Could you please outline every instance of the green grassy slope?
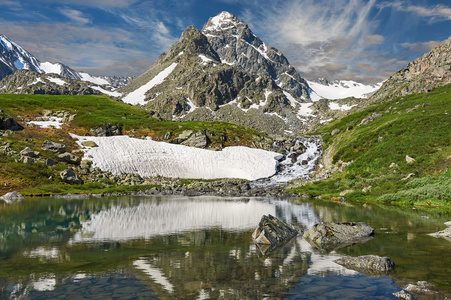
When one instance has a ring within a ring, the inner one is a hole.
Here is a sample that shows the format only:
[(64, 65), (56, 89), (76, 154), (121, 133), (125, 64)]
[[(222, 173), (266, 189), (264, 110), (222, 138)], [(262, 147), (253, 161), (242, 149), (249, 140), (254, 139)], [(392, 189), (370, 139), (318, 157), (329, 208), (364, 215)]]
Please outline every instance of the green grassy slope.
[[(350, 189), (355, 191), (345, 197), (349, 199), (377, 201), (402, 205), (429, 206), (451, 211), (451, 183), (449, 167), (451, 163), (451, 84), (437, 89), (429, 93), (411, 95), (397, 98), (378, 104), (373, 105), (362, 111), (352, 114), (323, 127), (319, 131), (323, 136), (324, 148), (332, 147), (333, 163), (352, 162), (344, 171), (335, 173), (331, 178), (300, 187), (295, 187), (293, 191), (315, 197), (322, 194), (322, 198), (330, 199), (339, 195), (341, 191)], [(365, 125), (360, 125), (362, 120), (372, 116), (377, 117)], [(416, 160), (411, 163), (406, 162), (406, 154)], [(341, 130), (338, 134), (330, 134), (335, 129)]]
[[(136, 137), (149, 136), (156, 140), (161, 140), (171, 132), (171, 140), (176, 137), (185, 130), (208, 132), (212, 147), (239, 145), (248, 146), (270, 144), (271, 139), (265, 134), (245, 127), (230, 123), (202, 122), (184, 122), (160, 121), (152, 117), (143, 109), (116, 101), (104, 96), (61, 96), (39, 95), (20, 95), (0, 94), (0, 108), (23, 126), (25, 129), (6, 136), (0, 136), (0, 147), (4, 147), (8, 142), (12, 150), (19, 152), (26, 147), (30, 147), (34, 151), (41, 152), (42, 157), (56, 160), (56, 154), (49, 151), (42, 151), (40, 148), (45, 139), (65, 144), (69, 153), (78, 147), (68, 133), (75, 133), (81, 135), (89, 134), (89, 130), (105, 123), (110, 123), (121, 127), (124, 134)], [(66, 164), (60, 163), (49, 167), (40, 163), (28, 164), (16, 161), (19, 157), (13, 157), (0, 153), (0, 195), (12, 190), (33, 193), (39, 192), (39, 186), (55, 186), (55, 190), (59, 193), (70, 192), (102, 192), (101, 184), (93, 183), (86, 184), (77, 191), (67, 184), (61, 182), (58, 173), (67, 168)], [(41, 116), (44, 109), (69, 112), (76, 115), (73, 121), (69, 122), (60, 129), (48, 129), (27, 127), (25, 123)], [(121, 187), (119, 190), (111, 186), (108, 192), (129, 191), (131, 187)]]

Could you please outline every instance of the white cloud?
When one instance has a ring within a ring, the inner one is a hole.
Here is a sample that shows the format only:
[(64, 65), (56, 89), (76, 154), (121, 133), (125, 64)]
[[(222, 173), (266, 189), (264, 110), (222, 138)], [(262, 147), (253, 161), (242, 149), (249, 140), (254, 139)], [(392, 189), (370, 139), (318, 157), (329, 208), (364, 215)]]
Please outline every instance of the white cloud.
[(62, 8), (59, 10), (61, 14), (62, 14), (73, 21), (80, 24), (80, 25), (84, 25), (92, 22), (91, 21), (88, 17), (87, 17), (80, 11), (68, 8), (69, 7), (64, 7), (66, 8)]
[(415, 14), (421, 17), (427, 18), (430, 23), (446, 20), (451, 20), (451, 8), (441, 4), (436, 5), (429, 7), (414, 5), (397, 1), (393, 2), (385, 2), (378, 5), (381, 9), (386, 8), (392, 8), (396, 10), (406, 12), (410, 12)]

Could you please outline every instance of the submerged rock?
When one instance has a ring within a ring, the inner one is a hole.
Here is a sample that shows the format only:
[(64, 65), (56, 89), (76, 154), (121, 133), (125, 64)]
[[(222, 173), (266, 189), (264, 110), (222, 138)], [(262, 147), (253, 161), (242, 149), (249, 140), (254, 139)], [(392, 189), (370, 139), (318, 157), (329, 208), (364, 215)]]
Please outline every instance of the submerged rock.
[(368, 241), (374, 234), (374, 229), (363, 222), (352, 222), (348, 223), (330, 222), (323, 222), (314, 225), (304, 233), (303, 237), (313, 246), (320, 250), (327, 251), (348, 246), (357, 243), (362, 243)]
[(352, 269), (365, 274), (374, 276), (381, 275), (385, 275), (389, 273), (394, 270), (395, 265), (392, 259), (388, 257), (382, 257), (374, 255), (366, 255), (362, 256), (354, 257), (348, 256), (344, 256), (334, 261), (334, 262), (339, 264), (349, 269)]
[(444, 238), (449, 241), (451, 241), (451, 221), (450, 221), (443, 223), (448, 227), (440, 231), (433, 233), (427, 234), (434, 237), (440, 237)]
[(253, 233), (252, 236), (253, 241), (258, 244), (275, 245), (288, 240), (296, 236), (299, 232), (291, 225), (289, 225), (271, 215), (264, 215), (261, 220), (258, 226)]

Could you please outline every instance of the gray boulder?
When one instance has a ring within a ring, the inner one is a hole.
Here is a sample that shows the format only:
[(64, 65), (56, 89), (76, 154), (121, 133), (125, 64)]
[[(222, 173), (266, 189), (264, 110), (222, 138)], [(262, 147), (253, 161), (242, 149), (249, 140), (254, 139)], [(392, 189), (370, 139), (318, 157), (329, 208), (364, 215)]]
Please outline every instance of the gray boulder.
[(253, 233), (252, 236), (253, 241), (258, 244), (275, 245), (288, 240), (296, 236), (299, 232), (292, 226), (287, 224), (271, 215), (264, 215), (261, 220), (258, 226)]
[(0, 199), (5, 201), (6, 203), (10, 203), (19, 202), (23, 200), (24, 198), (19, 192), (15, 191), (11, 192), (10, 192), (0, 197)]
[(119, 126), (109, 123), (105, 123), (100, 126), (89, 130), (89, 132), (95, 136), (112, 136), (121, 135), (122, 133), (122, 128)]
[(65, 151), (66, 147), (65, 145), (47, 140), (45, 140), (42, 145), (40, 149), (45, 150), (53, 152), (59, 152), (61, 153)]
[(21, 152), (20, 150), (20, 155), (26, 157), (30, 157), (34, 158), (38, 156), (39, 156), (39, 152), (34, 152), (31, 148), (27, 147), (25, 147)]
[(60, 154), (59, 153), (58, 158), (57, 156), (58, 160), (64, 162), (72, 164), (79, 164), (81, 160), (81, 158), (71, 153), (67, 152)]
[(16, 131), (21, 130), (24, 128), (16, 122), (12, 117), (6, 114), (2, 111), (0, 111), (0, 130), (9, 130)]
[(63, 181), (70, 184), (83, 184), (83, 180), (78, 177), (71, 169), (66, 169), (60, 173), (60, 176)]
[(182, 142), (182, 145), (185, 145), (190, 147), (203, 148), (207, 148), (210, 143), (210, 141), (206, 134), (202, 132), (198, 132), (195, 134), (190, 136), (186, 141)]
[(365, 274), (373, 276), (384, 275), (389, 273), (395, 269), (395, 265), (392, 259), (388, 257), (382, 257), (374, 255), (366, 255), (357, 257), (345, 256), (340, 258), (334, 261), (334, 262), (339, 264), (349, 269), (352, 269)]
[(374, 229), (363, 222), (352, 222), (348, 223), (330, 222), (321, 222), (313, 226), (306, 231), (303, 236), (311, 245), (321, 251), (327, 251), (348, 246), (353, 244), (367, 242), (374, 234)]

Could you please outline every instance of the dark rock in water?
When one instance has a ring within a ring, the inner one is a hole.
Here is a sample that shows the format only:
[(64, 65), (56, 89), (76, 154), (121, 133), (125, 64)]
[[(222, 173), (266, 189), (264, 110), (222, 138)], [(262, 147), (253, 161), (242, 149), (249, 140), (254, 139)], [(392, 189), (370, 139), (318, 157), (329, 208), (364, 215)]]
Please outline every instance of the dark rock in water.
[(347, 268), (352, 269), (365, 274), (375, 276), (381, 275), (385, 275), (389, 273), (394, 270), (395, 266), (393, 260), (388, 257), (382, 257), (374, 255), (365, 255), (356, 257), (346, 256), (340, 258), (334, 261), (334, 262), (339, 264)]
[(299, 233), (293, 226), (287, 224), (271, 215), (264, 215), (261, 220), (258, 226), (252, 234), (252, 238), (255, 243), (260, 244), (275, 245), (284, 241), (291, 239)]
[(363, 243), (370, 239), (374, 234), (374, 229), (363, 222), (352, 222), (348, 223), (330, 222), (323, 222), (314, 225), (304, 233), (303, 237), (311, 244), (319, 250), (327, 251), (351, 245), (357, 243)]
[(60, 153), (65, 151), (66, 147), (64, 144), (62, 144), (46, 140), (45, 140), (42, 145), (41, 148), (43, 150), (47, 150), (53, 152), (60, 152)]
[(0, 130), (9, 130), (16, 131), (21, 130), (24, 128), (16, 122), (12, 117), (2, 112), (0, 112)]

